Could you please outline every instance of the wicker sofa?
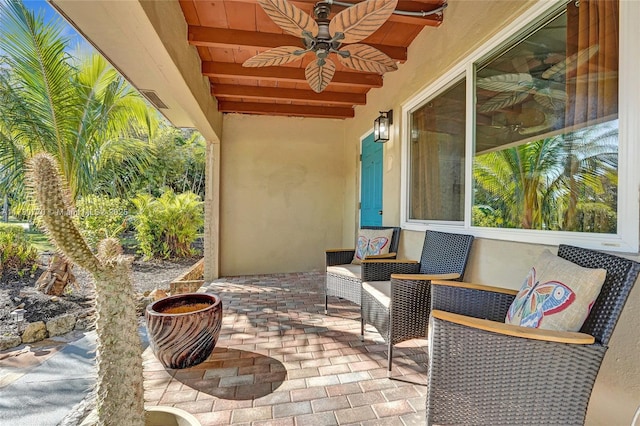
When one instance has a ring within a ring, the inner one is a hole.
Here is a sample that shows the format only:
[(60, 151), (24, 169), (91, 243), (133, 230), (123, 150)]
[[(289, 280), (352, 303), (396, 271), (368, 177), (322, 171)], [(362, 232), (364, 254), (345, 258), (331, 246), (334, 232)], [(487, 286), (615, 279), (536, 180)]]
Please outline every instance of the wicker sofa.
[(592, 389), (614, 328), (640, 270), (640, 264), (631, 260), (592, 250), (566, 245), (559, 245), (558, 256), (584, 268), (602, 268), (606, 270), (606, 277), (600, 293), (579, 333), (537, 329), (504, 324), (505, 316), (518, 291), (467, 283), (432, 282), (432, 313), (430, 337), (429, 383), (427, 398), (427, 424), (564, 424), (583, 425)]
[[(351, 263), (355, 254), (355, 248), (351, 249), (333, 249), (325, 251), (326, 265), (325, 302), (325, 315), (328, 311), (328, 298), (331, 296), (346, 299), (354, 303), (359, 305), (361, 300), (361, 285), (362, 265), (354, 264)], [(361, 229), (371, 229), (375, 230), (394, 229), (390, 243), (389, 254), (383, 257), (391, 258), (395, 258), (398, 248), (400, 236), (400, 227), (364, 226)]]

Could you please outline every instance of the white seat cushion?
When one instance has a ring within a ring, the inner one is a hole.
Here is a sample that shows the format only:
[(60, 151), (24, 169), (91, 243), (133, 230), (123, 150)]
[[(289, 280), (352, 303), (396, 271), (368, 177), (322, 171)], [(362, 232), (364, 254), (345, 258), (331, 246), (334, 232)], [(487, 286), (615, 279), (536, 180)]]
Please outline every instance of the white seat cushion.
[(331, 266), (327, 267), (327, 273), (330, 273), (339, 275), (343, 275), (348, 277), (360, 279), (361, 275), (361, 264), (345, 264), (343, 265), (339, 265)]
[(385, 306), (388, 307), (390, 306), (391, 289), (391, 281), (374, 281), (370, 282), (362, 282), (362, 289), (371, 295), (379, 301)]

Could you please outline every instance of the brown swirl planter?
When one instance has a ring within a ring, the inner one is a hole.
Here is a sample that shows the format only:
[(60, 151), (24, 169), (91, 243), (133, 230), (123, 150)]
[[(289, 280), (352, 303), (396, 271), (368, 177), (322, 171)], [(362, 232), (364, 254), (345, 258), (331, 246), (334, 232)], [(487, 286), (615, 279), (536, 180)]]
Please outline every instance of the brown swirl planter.
[(165, 367), (175, 369), (187, 368), (198, 364), (206, 360), (212, 352), (218, 339), (222, 322), (222, 302), (218, 296), (204, 293), (189, 293), (172, 296), (161, 299), (147, 306), (145, 316), (150, 344), (155, 355)]

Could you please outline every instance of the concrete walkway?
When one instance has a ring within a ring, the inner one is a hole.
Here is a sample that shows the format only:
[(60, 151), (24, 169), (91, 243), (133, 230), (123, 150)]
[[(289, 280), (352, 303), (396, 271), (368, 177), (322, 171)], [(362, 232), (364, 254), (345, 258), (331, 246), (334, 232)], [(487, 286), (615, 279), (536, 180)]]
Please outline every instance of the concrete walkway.
[(51, 339), (29, 345), (22, 345), (14, 349), (0, 353), (0, 414), (0, 426), (55, 426), (79, 403), (84, 399), (94, 386), (96, 378), (95, 358), (96, 332), (73, 332), (63, 337)]

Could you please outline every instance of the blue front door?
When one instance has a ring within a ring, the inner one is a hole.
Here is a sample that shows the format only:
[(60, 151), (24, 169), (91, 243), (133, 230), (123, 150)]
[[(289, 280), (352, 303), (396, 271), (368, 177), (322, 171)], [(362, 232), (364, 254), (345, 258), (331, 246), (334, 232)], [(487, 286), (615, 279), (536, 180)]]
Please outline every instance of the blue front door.
[(383, 144), (373, 142), (373, 132), (362, 141), (361, 180), (361, 201), (360, 226), (382, 226), (382, 186), (383, 164)]

